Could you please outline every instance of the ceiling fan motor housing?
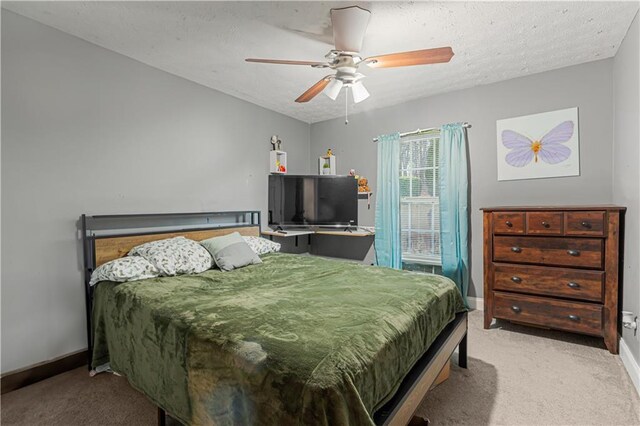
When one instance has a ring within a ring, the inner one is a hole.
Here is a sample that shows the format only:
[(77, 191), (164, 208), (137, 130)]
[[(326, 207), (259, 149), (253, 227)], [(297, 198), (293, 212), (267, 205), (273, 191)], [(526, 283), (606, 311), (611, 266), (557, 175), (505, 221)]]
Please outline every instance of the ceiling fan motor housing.
[(346, 78), (351, 75), (351, 76), (355, 75), (358, 67), (358, 63), (361, 62), (361, 58), (356, 56), (355, 58), (349, 55), (342, 55), (337, 57), (332, 64), (333, 69), (337, 70), (336, 78)]

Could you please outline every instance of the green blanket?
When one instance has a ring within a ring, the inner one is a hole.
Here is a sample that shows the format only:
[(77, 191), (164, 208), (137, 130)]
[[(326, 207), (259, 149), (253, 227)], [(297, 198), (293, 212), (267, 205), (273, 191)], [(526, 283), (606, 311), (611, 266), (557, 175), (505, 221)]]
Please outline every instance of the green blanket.
[(94, 340), (93, 367), (109, 362), (113, 370), (126, 376), (132, 385), (184, 424), (249, 425), (372, 425), (371, 415), (391, 397), (402, 379), (441, 331), (464, 307), (459, 291), (451, 281), (443, 277), (374, 267), (311, 256), (272, 254), (263, 257), (263, 263), (228, 272), (212, 270), (196, 275), (157, 278), (125, 283), (100, 282), (95, 289), (93, 316)]

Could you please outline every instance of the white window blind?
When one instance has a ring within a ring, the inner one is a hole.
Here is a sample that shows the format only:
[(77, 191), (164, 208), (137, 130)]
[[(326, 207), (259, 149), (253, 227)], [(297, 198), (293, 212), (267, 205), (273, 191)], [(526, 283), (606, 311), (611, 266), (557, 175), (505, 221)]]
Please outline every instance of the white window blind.
[(404, 263), (419, 263), (427, 265), (441, 265), (440, 246), (439, 191), (438, 186), (439, 171), (438, 167), (439, 143), (439, 134), (435, 134), (401, 141), (400, 153), (400, 192), (402, 259)]

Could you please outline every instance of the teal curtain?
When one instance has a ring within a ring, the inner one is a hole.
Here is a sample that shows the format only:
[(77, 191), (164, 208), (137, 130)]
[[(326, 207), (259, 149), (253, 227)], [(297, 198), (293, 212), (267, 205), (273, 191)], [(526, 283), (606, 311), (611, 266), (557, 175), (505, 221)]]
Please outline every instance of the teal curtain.
[(439, 180), (440, 198), (440, 226), (442, 269), (443, 274), (454, 281), (460, 290), (467, 306), (467, 293), (469, 285), (469, 257), (468, 234), (469, 223), (468, 176), (468, 166), (466, 136), (465, 128), (459, 123), (442, 125), (440, 137), (440, 158), (439, 162), (440, 176)]
[(400, 205), (399, 187), (400, 143), (400, 136), (399, 133), (378, 136), (377, 183), (375, 217), (375, 248), (377, 265), (401, 270), (401, 252), (402, 248), (400, 230), (400, 219), (399, 215)]

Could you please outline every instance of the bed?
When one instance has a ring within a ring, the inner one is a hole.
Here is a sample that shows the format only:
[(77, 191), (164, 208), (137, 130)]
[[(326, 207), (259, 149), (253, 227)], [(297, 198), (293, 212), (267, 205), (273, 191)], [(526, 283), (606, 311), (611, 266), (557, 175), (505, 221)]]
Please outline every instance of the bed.
[[(466, 366), (466, 313), (459, 293), (451, 281), (441, 277), (366, 266), (357, 263), (307, 256), (276, 253), (263, 256), (263, 263), (228, 272), (212, 269), (201, 274), (156, 278), (126, 283), (102, 282), (87, 290), (87, 302), (93, 314), (88, 316), (92, 368), (109, 362), (113, 370), (125, 376), (133, 386), (149, 397), (160, 409), (185, 424), (309, 424), (332, 425), (406, 424), (454, 348), (460, 344), (460, 364)], [(251, 236), (259, 233), (259, 212), (233, 212), (234, 223), (207, 219), (207, 228), (200, 228), (194, 217), (178, 215), (178, 219), (190, 218), (191, 228), (168, 232), (115, 232), (96, 225), (105, 222), (105, 217), (83, 217), (87, 271), (126, 252), (139, 243), (181, 234), (198, 240), (235, 231)], [(125, 220), (124, 216), (110, 217), (109, 222)], [(91, 231), (101, 227), (101, 236)], [(169, 220), (175, 229), (176, 219)]]

